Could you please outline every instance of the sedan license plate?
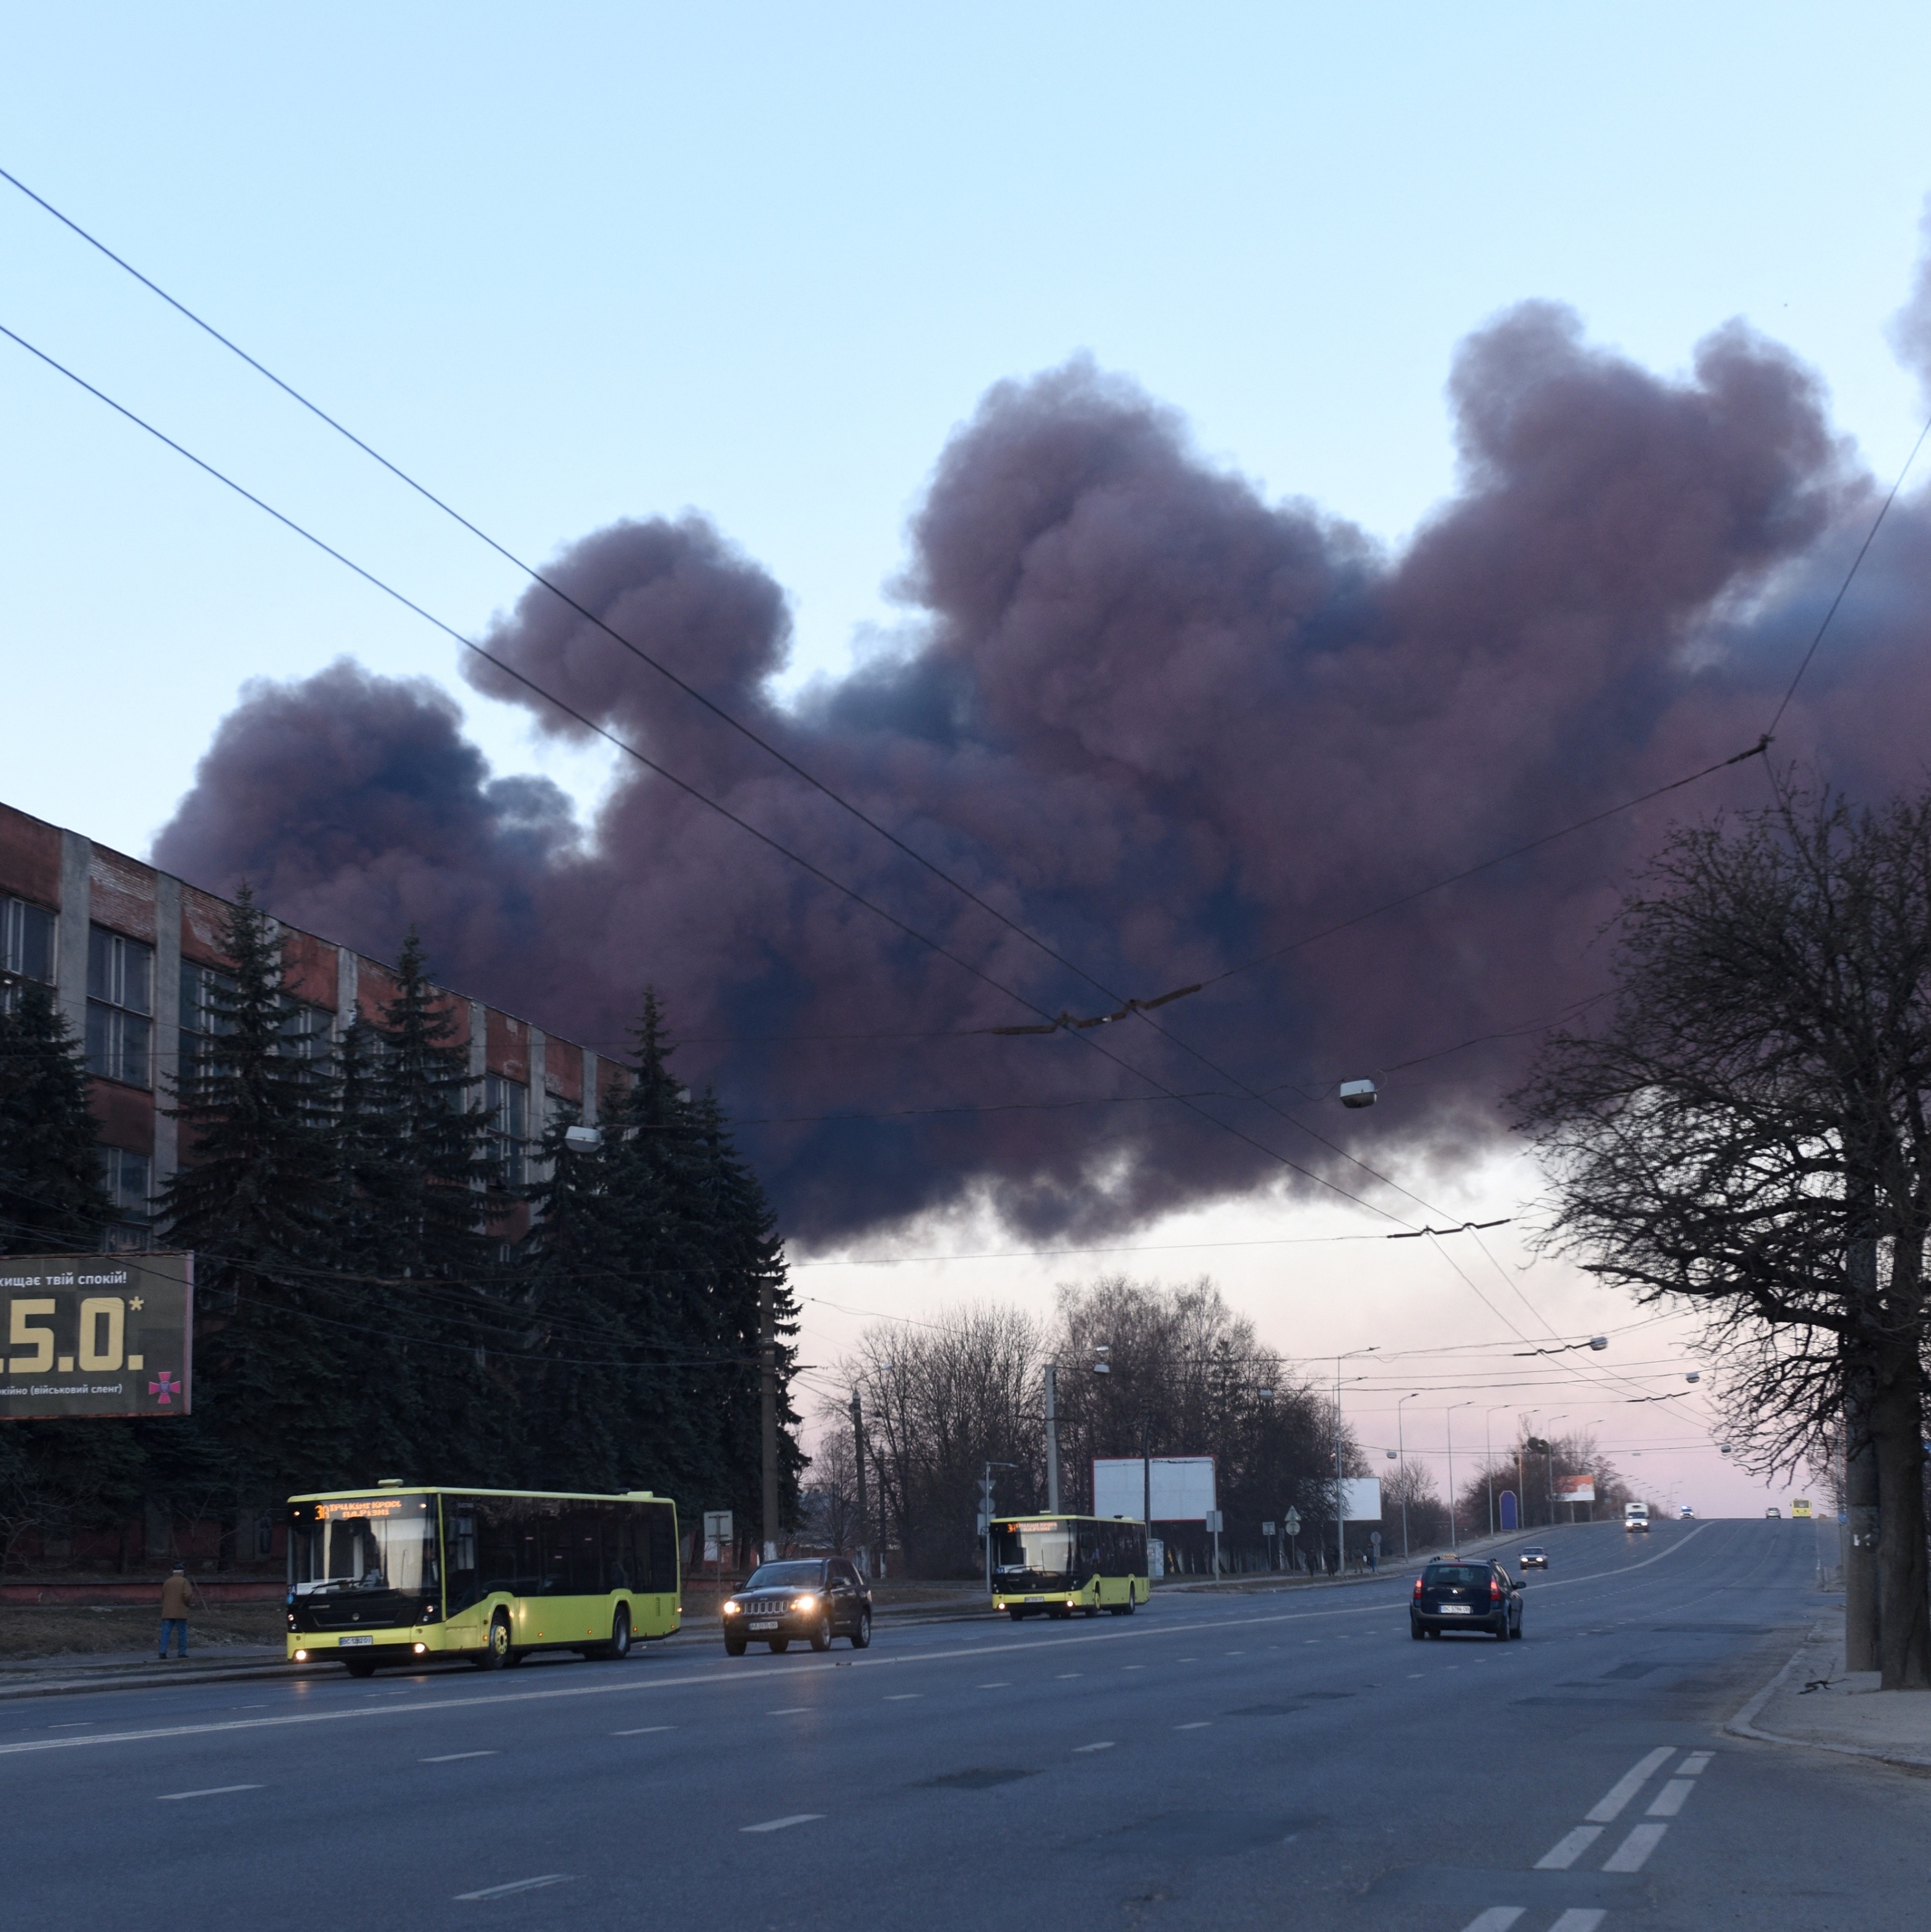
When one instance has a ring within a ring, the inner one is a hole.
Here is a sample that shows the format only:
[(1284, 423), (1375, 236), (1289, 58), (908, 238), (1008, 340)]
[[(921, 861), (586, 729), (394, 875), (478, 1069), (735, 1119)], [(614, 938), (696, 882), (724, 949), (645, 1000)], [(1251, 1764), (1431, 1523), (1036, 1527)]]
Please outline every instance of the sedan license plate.
[(1439, 1606), (1439, 1614), (1452, 1616), (1473, 1614), (1471, 1606), (1461, 1604), (1445, 1604)]
[(372, 1646), (374, 1640), (372, 1635), (347, 1635), (339, 1638), (339, 1647), (344, 1648)]
[(778, 1630), (782, 1620), (777, 1618), (753, 1618), (749, 1623), (748, 1628), (753, 1631), (767, 1631)]

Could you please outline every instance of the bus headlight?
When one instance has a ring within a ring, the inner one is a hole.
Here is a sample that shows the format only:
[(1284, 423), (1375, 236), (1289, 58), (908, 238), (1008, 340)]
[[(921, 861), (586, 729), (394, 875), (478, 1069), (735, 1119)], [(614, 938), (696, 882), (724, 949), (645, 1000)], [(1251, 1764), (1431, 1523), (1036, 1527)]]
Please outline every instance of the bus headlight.
[(426, 1654), (428, 1646), (424, 1642), (418, 1642), (413, 1645), (413, 1653), (419, 1655)]
[(305, 1649), (298, 1649), (293, 1654), (293, 1661), (304, 1662), (308, 1660), (308, 1652)]

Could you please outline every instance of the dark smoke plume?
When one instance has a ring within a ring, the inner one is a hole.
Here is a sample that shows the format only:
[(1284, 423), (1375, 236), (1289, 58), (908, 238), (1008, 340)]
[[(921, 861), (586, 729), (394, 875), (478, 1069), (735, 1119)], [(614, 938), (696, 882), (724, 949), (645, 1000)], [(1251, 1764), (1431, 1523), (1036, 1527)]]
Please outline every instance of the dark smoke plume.
[[(583, 539), (552, 567), (573, 595), (1118, 993), (1148, 996), (1200, 979), (1755, 742), (1875, 508), (1872, 483), (1829, 427), (1815, 381), (1780, 349), (1734, 326), (1704, 342), (1686, 380), (1665, 380), (1587, 345), (1566, 310), (1525, 306), (1466, 344), (1451, 383), (1463, 467), (1458, 489), (1398, 556), (1305, 502), (1275, 503), (1197, 457), (1176, 414), (1083, 362), (994, 389), (944, 452), (912, 529), (904, 646), (782, 708), (767, 692), (788, 644), (782, 592), (699, 518), (620, 524)], [(448, 980), (576, 1039), (618, 1046), (650, 982), (691, 1041), (678, 1064), (746, 1120), (1117, 1096), (1122, 1104), (749, 1126), (745, 1136), (793, 1233), (817, 1244), (969, 1202), (1035, 1234), (1103, 1229), (1272, 1182), (1278, 1166), (1101, 1057), (1093, 1042), (1187, 1091), (1227, 1084), (1136, 1019), (1083, 1036), (997, 1039), (966, 1030), (1032, 1018), (633, 766), (587, 826), (547, 785), (491, 778), (445, 697), (341, 664), (300, 685), (258, 686), (223, 724), (156, 857), (217, 890), (245, 874), (284, 918), (384, 955), (415, 921)], [(1599, 929), (1667, 816), (1764, 795), (1755, 762), (1166, 1008), (1159, 1018), (1226, 1068), (1379, 1164), (1449, 1160), (1491, 1144), (1519, 1040), (1400, 1065), (1476, 1036), (1516, 1032), (1602, 985)], [(1049, 1012), (1102, 1012), (1113, 1003), (922, 872), (539, 590), (531, 590), (488, 640), (503, 658)], [(1923, 501), (1900, 502), (1781, 728), (1773, 755), (1857, 789), (1915, 779), (1927, 720), (1929, 530)], [(1262, 1105), (1228, 1097), (1204, 1103), (1249, 1136), (1390, 1205), (1415, 1211)], [(1386, 1104), (1356, 1116), (1323, 1097), (1337, 1078), (1378, 1072)], [(475, 682), (564, 734), (579, 729), (487, 669)]]

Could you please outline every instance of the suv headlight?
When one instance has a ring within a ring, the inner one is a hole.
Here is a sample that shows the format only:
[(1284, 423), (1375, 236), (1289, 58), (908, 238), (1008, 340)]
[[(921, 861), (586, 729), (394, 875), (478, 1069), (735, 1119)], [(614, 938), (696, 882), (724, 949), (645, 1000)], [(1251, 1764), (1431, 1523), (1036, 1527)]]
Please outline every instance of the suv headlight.
[(725, 1616), (740, 1613), (741, 1606), (735, 1600), (726, 1600), (723, 1606), (722, 1612)]
[(808, 1612), (818, 1607), (818, 1598), (813, 1594), (806, 1594), (794, 1599), (791, 1604), (792, 1610)]

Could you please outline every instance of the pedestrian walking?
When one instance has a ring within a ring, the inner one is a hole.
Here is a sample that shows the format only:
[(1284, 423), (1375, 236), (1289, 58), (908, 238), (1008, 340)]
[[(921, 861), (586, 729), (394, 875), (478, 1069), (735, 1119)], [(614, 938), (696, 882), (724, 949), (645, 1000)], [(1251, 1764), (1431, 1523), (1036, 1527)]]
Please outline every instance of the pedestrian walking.
[(162, 1660), (167, 1658), (170, 1634), (173, 1634), (177, 1642), (177, 1657), (185, 1660), (188, 1654), (188, 1615), (191, 1605), (198, 1600), (205, 1609), (206, 1604), (186, 1574), (185, 1564), (177, 1563), (162, 1586), (160, 1603), (161, 1618), (158, 1654)]

